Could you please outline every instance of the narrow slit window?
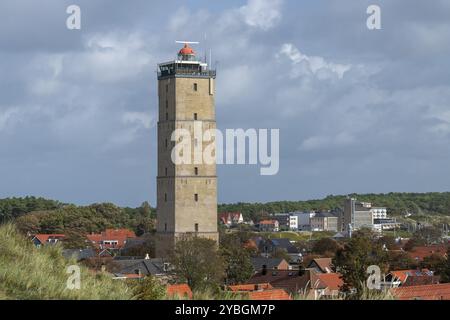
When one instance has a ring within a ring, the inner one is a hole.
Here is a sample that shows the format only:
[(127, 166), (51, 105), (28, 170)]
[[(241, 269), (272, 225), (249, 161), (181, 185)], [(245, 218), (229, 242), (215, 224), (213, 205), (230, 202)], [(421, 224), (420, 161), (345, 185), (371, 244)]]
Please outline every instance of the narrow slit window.
[(165, 202), (167, 202), (167, 193), (165, 193), (164, 198)]
[(199, 224), (197, 223), (195, 223), (194, 229), (195, 227), (195, 232), (198, 232), (199, 230)]
[(194, 113), (194, 120), (197, 120), (198, 118), (198, 114), (196, 113)]
[(198, 174), (198, 167), (195, 167), (194, 170), (196, 177)]
[(198, 90), (198, 86), (197, 83), (194, 83), (193, 88), (194, 91), (197, 91)]
[(198, 194), (194, 194), (194, 198), (195, 202), (198, 202)]

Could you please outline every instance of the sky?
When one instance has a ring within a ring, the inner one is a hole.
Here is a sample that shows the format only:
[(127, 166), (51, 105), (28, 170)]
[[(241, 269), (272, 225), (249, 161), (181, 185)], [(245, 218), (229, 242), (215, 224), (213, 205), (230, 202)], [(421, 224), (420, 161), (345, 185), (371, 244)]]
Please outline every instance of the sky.
[[(156, 186), (157, 64), (173, 59), (180, 47), (174, 40), (195, 40), (201, 43), (194, 48), (202, 55), (211, 48), (213, 63), (217, 70), (216, 97), (217, 124), (220, 129), (261, 128), (280, 130), (280, 167), (277, 175), (261, 177), (259, 165), (219, 165), (218, 170), (218, 200), (222, 203), (313, 199), (333, 194), (450, 191), (450, 2), (445, 0), (424, 1), (418, 0), (317, 0), (313, 1), (281, 0), (213, 1), (25, 0), (1, 0), (0, 5), (0, 198), (33, 195), (79, 204), (110, 202), (123, 206), (137, 206), (146, 200), (155, 206)], [(81, 8), (81, 30), (68, 30), (66, 8), (73, 3)], [(368, 6), (374, 4), (381, 8), (381, 30), (369, 30), (366, 25)]]

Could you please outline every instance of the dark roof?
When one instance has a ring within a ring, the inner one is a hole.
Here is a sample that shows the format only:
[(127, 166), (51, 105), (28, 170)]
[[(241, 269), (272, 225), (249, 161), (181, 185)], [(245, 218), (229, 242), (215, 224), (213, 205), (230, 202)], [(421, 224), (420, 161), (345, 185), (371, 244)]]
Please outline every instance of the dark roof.
[(270, 239), (271, 244), (277, 248), (281, 248), (286, 250), (288, 254), (289, 253), (294, 254), (299, 253), (299, 250), (291, 243), (289, 239), (285, 238), (282, 238), (278, 239)]
[(265, 265), (267, 269), (274, 269), (279, 266), (279, 264), (285, 259), (279, 258), (271, 258), (257, 257), (253, 257), (255, 258), (251, 258), (251, 262), (255, 270), (258, 271), (262, 270), (264, 265)]
[(117, 265), (118, 272), (124, 274), (136, 273), (137, 269), (143, 275), (156, 275), (165, 273), (164, 270), (164, 264), (162, 259), (127, 259), (129, 260), (121, 259), (115, 259), (113, 264)]
[(270, 283), (274, 288), (283, 289), (291, 293), (295, 293), (303, 291), (309, 289), (314, 281), (312, 273), (315, 271), (307, 270), (301, 275), (300, 275), (298, 270), (267, 270), (266, 274), (259, 272), (246, 282), (249, 284)]
[(318, 212), (320, 213), (316, 213), (314, 217), (325, 217), (323, 218), (328, 217), (332, 217), (336, 218), (338, 217), (334, 214), (330, 212)]
[(73, 258), (79, 261), (97, 256), (94, 250), (89, 248), (90, 249), (66, 249), (62, 251), (63, 256), (68, 259)]
[(316, 258), (312, 260), (307, 267), (308, 268), (316, 268), (317, 266), (317, 269), (324, 273), (331, 273), (333, 272), (333, 268), (332, 259), (330, 258)]

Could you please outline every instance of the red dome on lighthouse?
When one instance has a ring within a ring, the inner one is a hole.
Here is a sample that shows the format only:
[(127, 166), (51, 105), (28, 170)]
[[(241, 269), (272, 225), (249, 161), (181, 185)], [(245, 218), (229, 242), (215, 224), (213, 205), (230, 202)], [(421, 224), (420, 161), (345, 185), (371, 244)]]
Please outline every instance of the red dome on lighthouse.
[(195, 53), (193, 49), (187, 44), (185, 44), (183, 48), (179, 51), (179, 55), (195, 55)]

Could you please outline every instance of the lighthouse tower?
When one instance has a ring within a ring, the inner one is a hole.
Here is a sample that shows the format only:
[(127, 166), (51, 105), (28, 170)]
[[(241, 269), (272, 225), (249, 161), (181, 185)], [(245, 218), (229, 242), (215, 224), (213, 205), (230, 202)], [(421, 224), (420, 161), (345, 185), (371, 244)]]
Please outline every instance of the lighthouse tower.
[(204, 237), (217, 241), (218, 237), (217, 228), (217, 187), (216, 164), (197, 163), (194, 159), (194, 149), (190, 152), (192, 159), (189, 163), (175, 164), (171, 157), (172, 151), (178, 141), (172, 141), (172, 133), (177, 129), (184, 129), (190, 132), (192, 149), (200, 143), (210, 146), (211, 142), (198, 141), (193, 129), (204, 131), (216, 128), (214, 96), (214, 83), (216, 72), (210, 69), (206, 62), (202, 62), (197, 59), (194, 51), (186, 42), (175, 60), (159, 64), (158, 79), (159, 112), (158, 131), (157, 214), (157, 234), (156, 253), (158, 257), (165, 257), (172, 249), (177, 239), (187, 235)]

